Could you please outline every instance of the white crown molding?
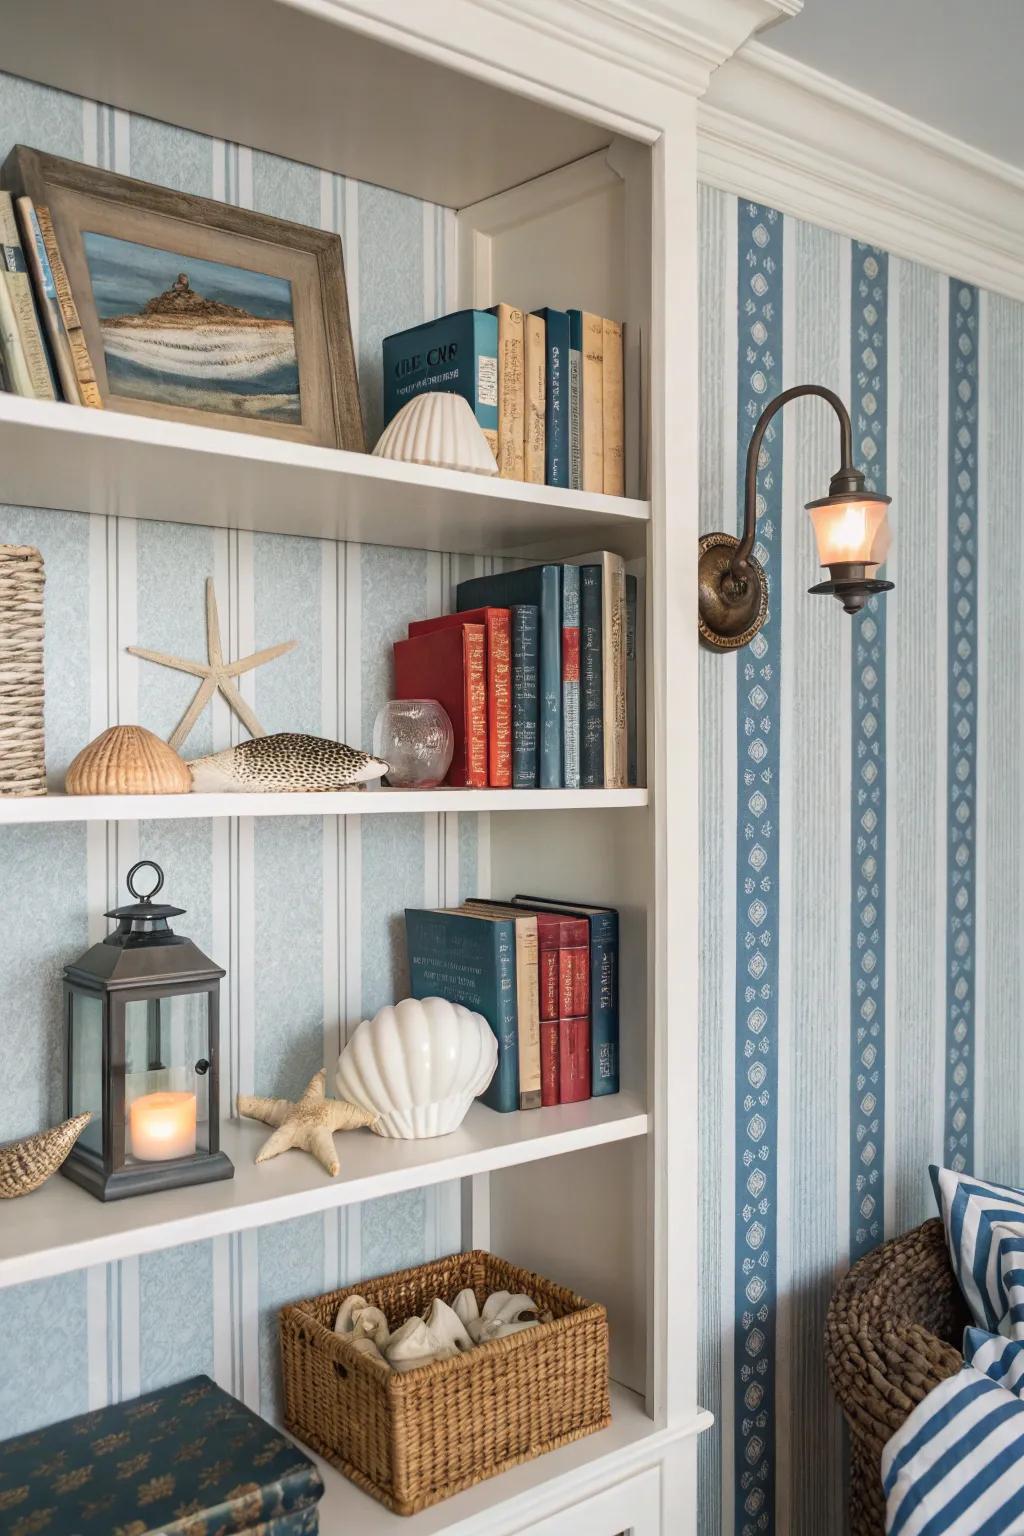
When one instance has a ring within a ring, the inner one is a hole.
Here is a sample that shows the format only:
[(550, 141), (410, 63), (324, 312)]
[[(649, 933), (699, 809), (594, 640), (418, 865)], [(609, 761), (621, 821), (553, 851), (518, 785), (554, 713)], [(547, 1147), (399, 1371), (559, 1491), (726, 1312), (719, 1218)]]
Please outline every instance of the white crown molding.
[(1024, 172), (753, 41), (715, 72), (706, 96), (698, 102), (698, 172), (701, 180), (1015, 298), (1024, 300)]
[(692, 95), (702, 95), (712, 75), (755, 31), (800, 11), (805, 0), (476, 0), (477, 5), (562, 40), (569, 36), (581, 51), (605, 62), (621, 63), (636, 73)]

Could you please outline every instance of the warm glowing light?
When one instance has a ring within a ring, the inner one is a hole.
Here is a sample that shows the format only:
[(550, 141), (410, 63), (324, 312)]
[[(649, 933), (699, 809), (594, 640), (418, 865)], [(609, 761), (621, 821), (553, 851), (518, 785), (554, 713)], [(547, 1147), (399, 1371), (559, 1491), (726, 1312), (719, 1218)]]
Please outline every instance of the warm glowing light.
[(145, 1161), (161, 1161), (194, 1155), (196, 1147), (197, 1098), (192, 1092), (162, 1091), (142, 1096), (129, 1105), (131, 1151), (135, 1158)]
[(808, 507), (814, 528), (821, 565), (847, 564), (876, 565), (884, 561), (891, 539), (886, 518), (887, 506), (882, 499), (860, 501), (846, 501), (832, 500)]

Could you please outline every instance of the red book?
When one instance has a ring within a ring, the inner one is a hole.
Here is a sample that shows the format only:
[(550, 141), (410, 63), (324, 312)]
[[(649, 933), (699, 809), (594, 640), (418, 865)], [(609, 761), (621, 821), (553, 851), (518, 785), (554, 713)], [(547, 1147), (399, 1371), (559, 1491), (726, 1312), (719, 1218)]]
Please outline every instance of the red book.
[(487, 718), (484, 625), (462, 624), (394, 643), (395, 699), (435, 698), (451, 718), (455, 738), (454, 755), (445, 783), (452, 786), (487, 787)]
[[(559, 1071), (559, 1103), (566, 1104), (591, 1098), (590, 1045), (589, 1017), (561, 1019), (558, 1023)], [(543, 1082), (543, 1066), (542, 1062), (542, 1086)]]
[(483, 624), (485, 633), (487, 684), (488, 782), (493, 787), (510, 787), (512, 783), (512, 719), (510, 614), (508, 608), (482, 607), (477, 609), (410, 623), (407, 629), (410, 637), (468, 624)]
[(542, 1105), (547, 1106), (565, 1102), (560, 1096), (559, 1034), (560, 1020), (580, 1017), (589, 1032), (589, 933), (587, 920), (551, 913), (537, 912), (538, 934), (538, 962)]

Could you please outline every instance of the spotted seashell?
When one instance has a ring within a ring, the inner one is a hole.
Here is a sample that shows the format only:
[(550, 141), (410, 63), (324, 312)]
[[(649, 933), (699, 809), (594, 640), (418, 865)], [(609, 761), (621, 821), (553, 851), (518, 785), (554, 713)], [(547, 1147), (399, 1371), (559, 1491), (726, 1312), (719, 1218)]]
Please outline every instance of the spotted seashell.
[(193, 792), (236, 792), (263, 793), (335, 791), (359, 787), (386, 774), (389, 770), (386, 762), (340, 742), (298, 733), (278, 733), (243, 742), (224, 751), (189, 762)]

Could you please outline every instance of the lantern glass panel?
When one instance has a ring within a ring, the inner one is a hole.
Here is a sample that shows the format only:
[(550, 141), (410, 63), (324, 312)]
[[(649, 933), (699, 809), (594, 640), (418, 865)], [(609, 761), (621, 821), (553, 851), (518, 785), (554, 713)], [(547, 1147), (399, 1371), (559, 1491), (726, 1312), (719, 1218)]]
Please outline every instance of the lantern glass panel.
[(70, 1051), (69, 1114), (73, 1117), (90, 1110), (93, 1117), (79, 1138), (79, 1145), (101, 1155), (103, 1147), (103, 1059), (104, 1009), (102, 999), (96, 995), (72, 992), (70, 996)]
[(210, 1046), (209, 993), (205, 991), (148, 999), (133, 999), (125, 1003), (125, 1165), (165, 1161), (210, 1151), (209, 1078)]

